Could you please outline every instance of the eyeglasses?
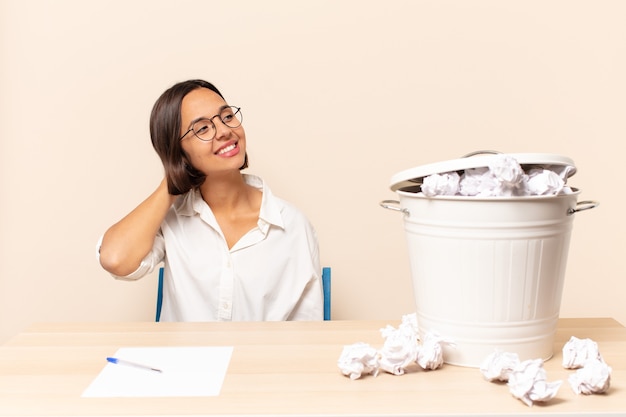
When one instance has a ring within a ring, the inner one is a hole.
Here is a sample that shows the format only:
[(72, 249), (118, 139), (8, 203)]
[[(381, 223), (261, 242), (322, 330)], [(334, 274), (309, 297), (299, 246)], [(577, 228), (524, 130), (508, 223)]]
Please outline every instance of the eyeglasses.
[(224, 125), (230, 128), (238, 128), (242, 123), (242, 113), (240, 107), (232, 106), (228, 106), (221, 109), (220, 113), (209, 118), (202, 118), (193, 122), (190, 129), (185, 134), (181, 136), (179, 140), (182, 140), (188, 133), (193, 131), (194, 135), (199, 139), (206, 142), (212, 141), (216, 134), (217, 129), (213, 121), (217, 116)]

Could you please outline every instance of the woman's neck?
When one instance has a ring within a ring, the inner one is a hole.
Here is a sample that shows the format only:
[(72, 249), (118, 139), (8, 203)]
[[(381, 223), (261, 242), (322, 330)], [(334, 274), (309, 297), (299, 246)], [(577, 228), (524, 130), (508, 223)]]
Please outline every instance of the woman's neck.
[(242, 206), (250, 206), (251, 202), (251, 192), (256, 190), (245, 182), (243, 175), (239, 172), (232, 174), (230, 173), (222, 175), (208, 175), (205, 181), (200, 187), (202, 197), (213, 211), (220, 210), (231, 210), (239, 208)]
[(210, 182), (208, 176), (200, 189), (203, 198), (209, 206), (219, 225), (229, 248), (233, 247), (244, 235), (257, 226), (262, 199), (262, 192), (245, 182), (243, 177), (240, 173), (237, 177), (219, 179), (212, 176)]

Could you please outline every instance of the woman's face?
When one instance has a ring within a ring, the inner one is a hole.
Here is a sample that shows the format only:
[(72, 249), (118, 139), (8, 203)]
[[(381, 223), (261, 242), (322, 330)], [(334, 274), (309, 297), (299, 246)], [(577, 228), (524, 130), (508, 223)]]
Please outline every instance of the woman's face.
[[(205, 88), (199, 88), (190, 92), (183, 98), (181, 106), (181, 129), (180, 136), (185, 135), (181, 142), (182, 149), (187, 155), (192, 166), (207, 175), (221, 171), (238, 170), (244, 164), (246, 147), (245, 138), (245, 132), (242, 126), (231, 128), (225, 125), (219, 116), (228, 105), (217, 93)], [(208, 119), (212, 121), (215, 127), (215, 135), (211, 141), (200, 140), (193, 131), (187, 132), (198, 119)]]

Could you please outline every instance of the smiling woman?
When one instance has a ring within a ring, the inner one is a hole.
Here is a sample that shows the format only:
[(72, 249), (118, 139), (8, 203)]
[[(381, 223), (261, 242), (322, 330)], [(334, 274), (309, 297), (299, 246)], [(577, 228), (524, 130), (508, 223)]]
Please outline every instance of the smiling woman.
[(261, 178), (240, 172), (247, 167), (246, 139), (241, 108), (229, 105), (214, 84), (201, 80), (190, 80), (175, 85), (163, 93), (154, 105), (150, 120), (150, 130), (152, 143), (165, 168), (165, 177), (155, 191), (142, 203), (121, 220), (108, 229), (98, 244), (99, 261), (117, 279), (136, 280), (151, 272), (159, 263), (164, 262), (163, 295), (161, 321), (264, 320), (321, 320), (323, 316), (321, 273), (316, 232), (306, 217), (294, 206), (274, 196)]
[[(247, 155), (245, 151), (245, 134), (242, 126), (242, 118), (241, 109), (233, 106), (238, 111), (228, 110), (232, 107), (226, 105), (223, 96), (213, 84), (202, 80), (191, 80), (176, 85), (167, 90), (154, 105), (150, 121), (150, 130), (152, 143), (165, 168), (169, 192), (174, 195), (183, 194), (192, 188), (200, 186), (204, 182), (206, 175), (195, 167), (189, 160), (182, 143), (176, 143), (189, 137), (194, 136), (204, 142), (211, 142), (217, 134), (218, 129), (214, 121), (218, 116), (223, 125), (232, 129), (240, 128), (233, 132), (236, 136), (243, 136), (242, 141), (245, 159), (240, 169), (248, 167)], [(218, 114), (210, 116), (206, 113), (212, 104), (206, 102), (212, 99), (220, 105)], [(231, 119), (230, 111), (236, 116)], [(183, 129), (187, 129), (183, 134), (179, 134)], [(195, 135), (188, 135), (191, 131)]]

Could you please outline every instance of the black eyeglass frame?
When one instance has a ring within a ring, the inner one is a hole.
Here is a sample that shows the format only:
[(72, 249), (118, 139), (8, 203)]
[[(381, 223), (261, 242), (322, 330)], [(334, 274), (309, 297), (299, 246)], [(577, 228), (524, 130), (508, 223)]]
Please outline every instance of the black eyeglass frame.
[[(236, 128), (241, 126), (243, 119), (243, 115), (240, 107), (236, 106), (225, 106), (221, 109), (220, 113), (208, 118), (203, 117), (196, 120), (192, 121), (191, 126), (179, 139), (180, 142), (188, 133), (193, 131), (195, 137), (200, 140), (204, 142), (209, 142), (213, 140), (217, 132), (217, 128), (212, 120), (217, 117), (218, 117), (222, 123), (226, 126), (230, 128)], [(214, 131), (213, 136), (209, 139), (203, 139), (198, 136), (194, 129), (195, 124), (204, 120), (208, 120), (212, 125), (213, 123)], [(233, 110), (232, 116), (239, 122), (236, 126), (231, 126), (227, 123), (220, 117), (224, 110), (229, 109)], [(239, 115), (239, 117), (235, 116)]]

